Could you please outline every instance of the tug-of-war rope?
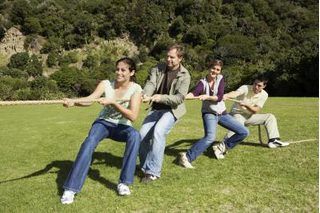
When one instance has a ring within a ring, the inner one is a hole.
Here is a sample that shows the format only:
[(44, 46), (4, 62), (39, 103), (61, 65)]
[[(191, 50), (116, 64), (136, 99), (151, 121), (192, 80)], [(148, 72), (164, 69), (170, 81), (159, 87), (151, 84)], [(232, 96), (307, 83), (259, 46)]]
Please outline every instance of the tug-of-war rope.
[[(23, 100), (25, 101), (19, 100), (21, 101), (0, 101), (0, 106), (4, 106), (21, 105), (43, 105), (48, 104), (46, 105), (53, 104), (63, 104), (66, 102), (63, 100)], [(289, 141), (287, 142), (294, 143), (300, 143), (305, 142), (316, 141), (319, 139), (306, 139), (304, 140), (293, 141)], [(91, 99), (93, 100), (78, 101), (74, 103), (92, 103), (97, 102), (101, 99)], [(184, 100), (199, 100), (199, 98), (197, 97), (193, 97), (191, 98), (187, 98)], [(262, 143), (260, 126), (259, 127), (259, 132), (258, 130), (259, 135), (259, 139), (260, 143)], [(125, 100), (124, 99), (115, 100), (118, 102), (126, 102), (130, 101), (129, 99)], [(239, 102), (242, 102), (236, 99), (226, 99), (233, 102), (241, 103)], [(150, 107), (151, 106), (151, 103), (153, 102), (149, 102)], [(149, 108), (149, 107), (147, 108), (148, 110)], [(145, 102), (147, 101), (142, 101)]]
[(49, 104), (62, 104), (65, 102), (62, 100), (27, 100), (23, 101), (0, 101), (0, 106), (4, 106), (17, 105), (32, 105)]
[[(0, 106), (20, 105), (36, 105), (53, 104), (62, 104), (66, 102), (63, 100), (26, 100), (24, 101), (0, 101)], [(76, 103), (85, 103), (98, 102), (99, 99), (94, 99), (93, 100), (79, 101), (74, 102)], [(130, 100), (122, 100), (121, 101), (125, 102)]]
[[(62, 104), (66, 102), (63, 100), (23, 100), (19, 100), (17, 101), (0, 101), (0, 106), (20, 105), (33, 105), (58, 104)], [(101, 99), (93, 99), (91, 100), (77, 101), (74, 103), (92, 103), (97, 102)], [(131, 101), (128, 99), (118, 99), (117, 102), (126, 102)], [(200, 98), (196, 97), (191, 97), (193, 98), (186, 98), (186, 100), (197, 100)], [(238, 100), (233, 100), (233, 99), (231, 100), (236, 101)], [(142, 101), (145, 102), (147, 101)]]

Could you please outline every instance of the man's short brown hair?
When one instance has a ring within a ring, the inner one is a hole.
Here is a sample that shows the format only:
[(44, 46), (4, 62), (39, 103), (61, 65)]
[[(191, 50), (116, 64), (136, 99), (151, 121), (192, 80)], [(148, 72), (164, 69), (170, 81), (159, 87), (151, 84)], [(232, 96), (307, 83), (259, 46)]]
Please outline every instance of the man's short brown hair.
[(177, 54), (179, 58), (182, 58), (184, 55), (185, 51), (183, 46), (179, 44), (172, 44), (174, 45), (170, 45), (167, 49), (167, 51), (169, 51), (173, 49), (176, 49), (177, 50)]

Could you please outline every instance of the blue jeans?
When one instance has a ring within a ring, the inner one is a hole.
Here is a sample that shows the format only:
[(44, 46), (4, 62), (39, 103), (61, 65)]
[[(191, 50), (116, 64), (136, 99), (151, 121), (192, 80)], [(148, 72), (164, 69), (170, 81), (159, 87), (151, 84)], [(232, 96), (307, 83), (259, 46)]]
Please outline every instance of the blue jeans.
[(142, 126), (140, 130), (141, 140), (141, 144), (139, 152), (140, 161), (140, 165), (143, 172), (147, 174), (150, 174), (155, 176), (160, 177), (164, 154), (165, 147), (166, 143), (166, 136), (170, 131), (174, 125), (176, 121), (176, 119), (171, 111), (172, 110), (154, 110), (149, 113), (145, 119)]
[(69, 174), (64, 184), (63, 188), (67, 190), (71, 190), (75, 192), (80, 192), (86, 178), (92, 160), (92, 156), (95, 149), (101, 140), (105, 138), (109, 138), (113, 140), (122, 142), (126, 142), (125, 152), (124, 153), (121, 172), (119, 182), (122, 183), (129, 184), (133, 183), (134, 176), (136, 165), (136, 160), (139, 148), (140, 142), (140, 134), (132, 127), (127, 125), (117, 124), (112, 123), (101, 119), (97, 119), (92, 125), (91, 129), (86, 139), (82, 144), (75, 161)]
[(248, 129), (229, 114), (217, 115), (212, 114), (208, 113), (202, 114), (205, 136), (194, 144), (187, 152), (187, 157), (191, 163), (193, 161), (201, 154), (215, 141), (217, 124), (218, 124), (225, 128), (236, 133), (232, 137), (228, 138), (225, 142), (227, 148), (230, 149), (234, 147), (246, 137), (249, 133)]

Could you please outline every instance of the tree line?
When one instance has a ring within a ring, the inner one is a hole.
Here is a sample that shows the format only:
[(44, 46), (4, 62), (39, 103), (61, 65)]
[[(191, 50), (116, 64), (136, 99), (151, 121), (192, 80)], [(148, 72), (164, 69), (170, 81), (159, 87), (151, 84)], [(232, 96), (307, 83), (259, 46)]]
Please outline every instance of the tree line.
[[(274, 96), (318, 96), (319, 79), (318, 20), (318, 2), (313, 0), (282, 1), (274, 0), (244, 0), (240, 1), (224, 0), (104, 0), (0, 0), (0, 40), (4, 37), (6, 30), (17, 25), (27, 38), (25, 43), (26, 51), (12, 55), (8, 63), (0, 68), (0, 100), (31, 99), (46, 99), (70, 96), (83, 96), (90, 93), (99, 80), (112, 77), (114, 70), (114, 63), (120, 56), (129, 55), (139, 63), (138, 82), (143, 85), (149, 69), (165, 57), (166, 47), (173, 43), (181, 43), (187, 48), (183, 63), (192, 74), (192, 87), (207, 71), (207, 62), (214, 58), (222, 59), (225, 63), (223, 70), (227, 84), (226, 91), (236, 89), (240, 84), (251, 83), (253, 76), (263, 74), (269, 78), (268, 93)], [(39, 53), (47, 56), (45, 60), (37, 54), (27, 53), (27, 47), (40, 36), (46, 40)], [(132, 46), (127, 46), (106, 41), (114, 41), (119, 38), (127, 39)], [(54, 73), (45, 77), (42, 72), (54, 70)], [(134, 45), (137, 51), (131, 51)], [(86, 51), (77, 52), (80, 48)]]

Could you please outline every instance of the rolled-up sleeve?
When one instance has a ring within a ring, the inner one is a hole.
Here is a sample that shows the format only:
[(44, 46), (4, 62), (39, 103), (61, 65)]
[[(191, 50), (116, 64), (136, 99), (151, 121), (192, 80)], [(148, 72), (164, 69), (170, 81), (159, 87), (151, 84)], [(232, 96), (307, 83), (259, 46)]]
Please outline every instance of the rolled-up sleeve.
[(199, 81), (196, 86), (194, 90), (193, 89), (192, 93), (194, 96), (198, 96), (202, 94), (203, 94), (204, 88), (204, 86), (202, 82), (200, 81)]
[(217, 93), (217, 98), (218, 96), (217, 102), (219, 102), (223, 100), (224, 91), (225, 85), (224, 79), (223, 77), (220, 81)]

